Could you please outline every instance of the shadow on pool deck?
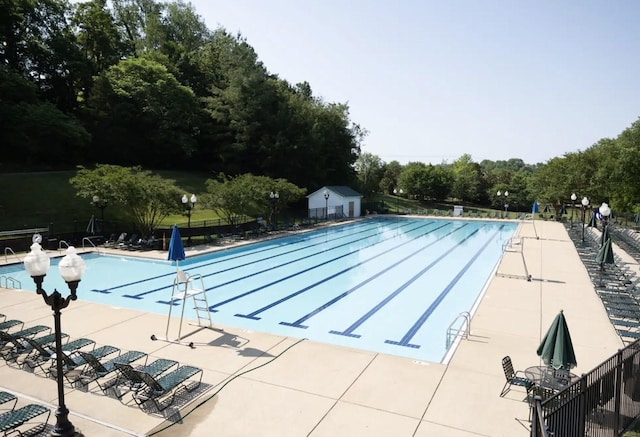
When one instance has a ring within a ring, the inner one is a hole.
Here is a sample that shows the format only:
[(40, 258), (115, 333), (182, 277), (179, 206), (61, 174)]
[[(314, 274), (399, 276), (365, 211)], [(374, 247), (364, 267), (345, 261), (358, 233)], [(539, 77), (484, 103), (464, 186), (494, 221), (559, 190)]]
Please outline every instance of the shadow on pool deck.
[[(516, 419), (526, 420), (529, 414), (524, 391), (514, 388), (502, 399), (499, 394), (504, 382), (500, 359), (509, 354), (518, 369), (540, 364), (536, 349), (545, 329), (559, 310), (563, 309), (569, 323), (578, 362), (577, 374), (590, 370), (623, 345), (613, 328), (561, 223), (536, 221), (537, 241), (530, 221), (521, 223), (517, 234), (525, 238), (524, 255), (532, 280), (494, 276), (471, 322), (471, 339), (462, 341), (448, 365), (419, 362), (410, 359), (222, 326), (223, 332), (184, 325), (195, 348), (149, 339), (152, 334), (164, 333), (167, 317), (76, 300), (62, 314), (62, 329), (72, 337), (90, 337), (100, 344), (112, 344), (124, 350), (142, 350), (154, 358), (168, 358), (204, 369), (203, 388), (178, 402), (178, 410), (167, 409), (164, 415), (140, 410), (126, 394), (122, 402), (104, 394), (92, 384), (87, 392), (66, 386), (66, 403), (71, 412), (71, 421), (88, 436), (156, 435), (161, 436), (243, 436), (252, 435), (279, 436), (527, 436), (529, 431)], [(0, 389), (19, 393), (21, 403), (36, 401), (54, 406), (58, 402), (54, 380), (3, 364), (0, 368)], [(33, 292), (1, 289), (2, 311), (7, 317), (23, 320), (27, 326), (39, 323), (53, 325), (50, 310)], [(497, 271), (517, 275), (522, 269), (521, 254), (506, 252)], [(194, 254), (206, 249), (189, 247), (186, 252)], [(78, 293), (82, 300), (82, 282)], [(165, 252), (155, 254), (164, 259)]]

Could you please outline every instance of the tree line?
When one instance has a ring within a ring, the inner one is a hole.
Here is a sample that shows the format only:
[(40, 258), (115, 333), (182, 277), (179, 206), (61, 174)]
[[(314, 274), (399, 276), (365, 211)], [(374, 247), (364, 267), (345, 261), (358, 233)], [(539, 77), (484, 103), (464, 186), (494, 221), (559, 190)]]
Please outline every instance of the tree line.
[(375, 201), (380, 193), (402, 195), (422, 200), (453, 201), (497, 207), (508, 201), (512, 209), (528, 210), (535, 199), (541, 204), (563, 205), (574, 192), (579, 200), (586, 196), (594, 206), (607, 201), (615, 211), (640, 212), (640, 121), (636, 121), (615, 138), (605, 138), (588, 147), (541, 163), (528, 164), (519, 159), (474, 162), (470, 153), (452, 162), (436, 164), (387, 162), (362, 150), (367, 130), (351, 120), (347, 103), (327, 102), (313, 93), (309, 82), (291, 84), (269, 71), (260, 61), (257, 53), (240, 34), (232, 35), (222, 27), (210, 30), (190, 4), (179, 1), (159, 2), (152, 0), (94, 0), (71, 5), (67, 0), (9, 0), (0, 3), (0, 142), (4, 145), (0, 165), (5, 169), (70, 169), (79, 164), (94, 168), (96, 163), (151, 169), (177, 169), (205, 171), (213, 176), (228, 175), (211, 185), (220, 188), (228, 181), (247, 174), (285, 181), (310, 192), (324, 185), (350, 185), (362, 192), (368, 201)]
[(356, 181), (353, 165), (359, 153), (364, 130), (351, 120), (348, 104), (328, 102), (314, 95), (308, 83), (291, 84), (268, 71), (252, 48), (241, 35), (232, 35), (223, 28), (209, 29), (191, 5), (180, 1), (158, 2), (151, 0), (95, 0), (71, 5), (67, 0), (8, 0), (0, 4), (0, 140), (5, 145), (4, 168), (32, 169), (71, 168), (99, 163), (160, 169), (184, 169), (236, 175), (248, 173), (289, 180), (300, 185), (319, 187), (329, 181), (335, 184), (352, 184)]

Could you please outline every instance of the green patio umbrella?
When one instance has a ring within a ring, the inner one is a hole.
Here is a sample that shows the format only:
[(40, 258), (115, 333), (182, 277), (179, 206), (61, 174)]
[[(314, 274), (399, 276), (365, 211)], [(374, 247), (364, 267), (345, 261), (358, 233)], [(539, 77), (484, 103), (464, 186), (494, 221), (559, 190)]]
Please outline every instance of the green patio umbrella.
[(610, 239), (609, 229), (608, 226), (604, 226), (603, 230), (601, 234), (599, 242), (601, 247), (604, 245), (607, 240), (611, 240)]
[(552, 323), (550, 327), (537, 350), (537, 353), (542, 359), (545, 364), (555, 369), (562, 369), (569, 370), (577, 365), (576, 359), (568, 327), (562, 309)]
[(597, 221), (595, 213), (592, 213), (589, 222), (587, 223), (587, 227), (597, 227)]
[(602, 270), (604, 270), (604, 264), (614, 264), (614, 256), (611, 239), (608, 238), (598, 252), (596, 256), (596, 262), (600, 264)]

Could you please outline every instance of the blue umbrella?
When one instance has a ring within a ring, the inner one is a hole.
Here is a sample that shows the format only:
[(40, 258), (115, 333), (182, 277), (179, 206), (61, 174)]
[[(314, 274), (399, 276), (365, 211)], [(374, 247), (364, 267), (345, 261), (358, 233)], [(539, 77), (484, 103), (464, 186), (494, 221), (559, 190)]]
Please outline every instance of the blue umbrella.
[(538, 205), (537, 201), (534, 201), (532, 207), (532, 214), (538, 213), (539, 211)]
[(172, 231), (169, 244), (168, 253), (168, 260), (172, 261), (176, 261), (176, 266), (180, 260), (185, 260), (185, 253), (179, 230), (177, 225), (174, 225)]

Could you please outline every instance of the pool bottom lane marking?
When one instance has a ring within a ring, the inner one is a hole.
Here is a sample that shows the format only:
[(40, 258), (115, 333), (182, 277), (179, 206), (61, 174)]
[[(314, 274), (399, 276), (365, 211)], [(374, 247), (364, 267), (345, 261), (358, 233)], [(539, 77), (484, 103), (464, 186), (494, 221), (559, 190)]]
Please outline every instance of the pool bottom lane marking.
[[(441, 237), (425, 246), (419, 249), (387, 267), (381, 271), (361, 282), (350, 289), (344, 292), (307, 314), (293, 322), (280, 322), (281, 325), (306, 329), (309, 327), (301, 324), (302, 323), (321, 312), (327, 309), (331, 306), (373, 280), (414, 256), (454, 233), (464, 228), (467, 224), (466, 223), (461, 226), (450, 231)], [(376, 255), (376, 258), (386, 254), (390, 251)], [(435, 230), (442, 228), (447, 225), (443, 225)], [(290, 296), (291, 297), (300, 293), (298, 292)], [(367, 262), (372, 259), (369, 259), (362, 262)]]
[(503, 224), (468, 262), (463, 268), (453, 279), (448, 285), (437, 297), (402, 338), (401, 341), (385, 340), (385, 343), (395, 345), (413, 348), (420, 348), (420, 345), (413, 344), (409, 343), (416, 333), (420, 329), (451, 290), (486, 248), (490, 242), (494, 240), (504, 226)]
[[(319, 242), (263, 258), (257, 261), (253, 261), (242, 264), (237, 264), (227, 268), (210, 273), (202, 275), (203, 278), (213, 276), (261, 262), (279, 257), (288, 255), (292, 253), (311, 248), (315, 246), (326, 244), (326, 241), (319, 241)], [(286, 246), (295, 244), (295, 241), (279, 246), (271, 246), (259, 250), (243, 253), (226, 258), (216, 258), (214, 261), (188, 268), (182, 269), (187, 272), (222, 263), (274, 249), (278, 249)], [(123, 284), (104, 290), (91, 290), (91, 291), (109, 294), (114, 290), (169, 276), (175, 276), (174, 271), (150, 278), (133, 282)], [(172, 288), (172, 284), (145, 291), (134, 295), (124, 294), (123, 297), (141, 300), (147, 295), (160, 291)], [(377, 231), (372, 226), (362, 230), (330, 239), (327, 241), (334, 241), (354, 236), (363, 233)], [(351, 241), (336, 247), (340, 247), (348, 245), (355, 241), (359, 241), (379, 234), (373, 232), (370, 236)], [(320, 238), (320, 236), (312, 236), (309, 241)], [(169, 301), (156, 301), (159, 303), (169, 304)], [(208, 291), (217, 287), (213, 287), (206, 290)], [(409, 224), (404, 224), (400, 226), (406, 226)], [(262, 271), (268, 271), (268, 268)]]
[(386, 297), (361, 317), (344, 331), (340, 331), (332, 330), (328, 332), (332, 334), (345, 336), (349, 337), (360, 338), (361, 335), (352, 333), (393, 299), (425, 273), (432, 268), (438, 263), (452, 252), (458, 248), (466, 241), (478, 232), (485, 225), (483, 225), (472, 232), (454, 246), (450, 248), (434, 260), (401, 286)]
[[(247, 318), (257, 320), (261, 319), (257, 315), (270, 309), (301, 294), (306, 292), (315, 287), (364, 264), (412, 242), (417, 239), (436, 231), (450, 224), (449, 222), (414, 238), (404, 242), (386, 251), (373, 256), (363, 261), (357, 263), (347, 268), (337, 272), (325, 278), (286, 296), (263, 307), (249, 314), (234, 314), (238, 317)], [(397, 264), (413, 255), (413, 254), (396, 263)], [(286, 325), (286, 323), (281, 322), (280, 324)], [(418, 250), (419, 253), (424, 248)]]

